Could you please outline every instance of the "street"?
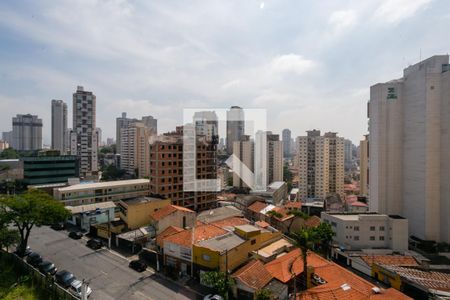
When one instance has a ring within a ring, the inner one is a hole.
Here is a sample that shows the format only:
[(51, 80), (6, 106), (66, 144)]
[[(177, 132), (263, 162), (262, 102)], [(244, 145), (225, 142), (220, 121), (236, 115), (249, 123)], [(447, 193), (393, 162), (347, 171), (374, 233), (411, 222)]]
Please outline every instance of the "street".
[(148, 269), (141, 273), (136, 272), (128, 267), (129, 261), (120, 255), (105, 248), (95, 251), (85, 246), (85, 239), (78, 240), (74, 240), (68, 237), (68, 231), (55, 231), (46, 226), (34, 227), (29, 238), (29, 245), (33, 251), (38, 252), (44, 259), (53, 262), (57, 266), (58, 270), (66, 270), (73, 273), (79, 280), (83, 279), (88, 280), (89, 284), (93, 291), (90, 298), (95, 300), (114, 299), (200, 299), (202, 298), (192, 291), (180, 286), (173, 282), (168, 280)]

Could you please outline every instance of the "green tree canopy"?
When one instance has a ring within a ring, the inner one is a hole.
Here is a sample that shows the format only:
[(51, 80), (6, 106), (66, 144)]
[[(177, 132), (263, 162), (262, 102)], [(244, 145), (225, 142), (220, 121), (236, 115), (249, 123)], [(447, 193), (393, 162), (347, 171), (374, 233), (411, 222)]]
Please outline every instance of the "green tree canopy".
[(256, 299), (259, 300), (268, 300), (272, 299), (272, 291), (268, 289), (262, 289), (256, 292)]
[(228, 278), (224, 272), (216, 271), (211, 271), (209, 272), (205, 272), (201, 274), (201, 282), (208, 286), (209, 286), (217, 290), (218, 294), (225, 298), (226, 300), (228, 297), (228, 289), (232, 286), (234, 282), (233, 283), (232, 279)]
[(64, 221), (69, 218), (70, 212), (66, 209), (62, 203), (54, 199), (46, 193), (38, 190), (29, 190), (23, 194), (11, 196), (4, 196), (0, 198), (0, 214), (14, 226), (18, 230), (20, 238), (19, 243), (19, 254), (23, 254), (27, 246), (30, 233), (34, 225), (39, 226), (45, 224), (49, 224)]
[(15, 149), (11, 148), (6, 148), (8, 149), (4, 149), (0, 154), (0, 159), (15, 159), (19, 158), (19, 154), (18, 153)]

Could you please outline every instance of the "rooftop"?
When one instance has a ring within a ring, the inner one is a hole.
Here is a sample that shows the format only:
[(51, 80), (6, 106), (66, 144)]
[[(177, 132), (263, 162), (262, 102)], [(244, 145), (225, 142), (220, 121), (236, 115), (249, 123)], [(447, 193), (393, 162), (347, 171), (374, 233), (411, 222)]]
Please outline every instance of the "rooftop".
[(234, 227), (237, 229), (243, 232), (249, 233), (250, 232), (256, 232), (261, 230), (261, 229), (255, 226), (248, 224), (244, 224), (246, 225), (241, 225)]
[(123, 200), (120, 201), (127, 205), (139, 204), (151, 202), (156, 201), (166, 200), (164, 199), (152, 197), (137, 197), (129, 199)]
[(361, 258), (367, 265), (372, 266), (372, 264), (378, 264), (394, 266), (417, 266), (419, 265), (414, 257), (410, 256), (394, 255), (368, 255), (366, 256), (361, 256)]
[(240, 237), (232, 232), (227, 232), (229, 233), (205, 240), (198, 242), (197, 245), (203, 247), (213, 250), (219, 251), (221, 252), (226, 251), (232, 249), (241, 244), (245, 242), (245, 240)]
[(147, 179), (134, 179), (130, 180), (108, 181), (107, 182), (87, 183), (83, 183), (77, 184), (70, 186), (56, 189), (61, 192), (66, 192), (80, 190), (88, 190), (95, 189), (108, 188), (125, 186), (132, 185), (145, 184), (149, 184), (149, 180)]
[(158, 221), (167, 216), (177, 211), (181, 211), (195, 213), (195, 212), (187, 208), (170, 204), (156, 211), (151, 214), (150, 215), (153, 220)]
[(286, 184), (285, 183), (284, 181), (275, 181), (277, 182), (272, 182), (272, 183), (268, 185), (268, 189), (272, 189), (276, 190), (281, 188), (281, 187)]
[(262, 263), (258, 260), (253, 259), (248, 263), (236, 271), (232, 276), (254, 290), (258, 290), (263, 288), (271, 281), (273, 277), (267, 270)]
[(161, 247), (163, 246), (163, 242), (165, 238), (174, 234), (184, 231), (182, 228), (174, 226), (169, 226), (163, 231), (159, 234), (157, 235), (156, 240), (156, 244)]
[(228, 231), (213, 225), (206, 224), (202, 224), (194, 227), (195, 233), (194, 240), (192, 234), (192, 229), (184, 230), (169, 236), (163, 239), (164, 243), (166, 241), (175, 244), (183, 246), (188, 248), (192, 246), (192, 243), (196, 244), (195, 243), (210, 239), (214, 237), (226, 234)]
[(274, 255), (277, 255), (282, 252), (289, 249), (293, 246), (289, 241), (283, 238), (282, 238), (256, 251), (255, 252), (261, 257), (266, 257), (264, 258), (270, 257)]
[(198, 220), (205, 223), (210, 223), (226, 219), (231, 217), (235, 217), (242, 216), (242, 211), (232, 206), (224, 206), (226, 207), (221, 207), (201, 212), (197, 217), (197, 221)]
[(252, 211), (256, 213), (258, 213), (266, 207), (269, 205), (263, 202), (257, 201), (256, 201), (248, 207), (248, 210)]
[(211, 223), (212, 224), (219, 227), (223, 228), (228, 227), (235, 227), (241, 225), (249, 224), (249, 220), (246, 219), (242, 217), (232, 217), (225, 219), (221, 220)]
[(67, 208), (72, 214), (76, 214), (80, 213), (96, 211), (94, 210), (99, 209), (104, 209), (113, 208), (116, 206), (114, 202), (110, 201), (106, 201), (108, 202), (102, 202), (90, 204), (75, 206), (66, 206), (66, 210)]

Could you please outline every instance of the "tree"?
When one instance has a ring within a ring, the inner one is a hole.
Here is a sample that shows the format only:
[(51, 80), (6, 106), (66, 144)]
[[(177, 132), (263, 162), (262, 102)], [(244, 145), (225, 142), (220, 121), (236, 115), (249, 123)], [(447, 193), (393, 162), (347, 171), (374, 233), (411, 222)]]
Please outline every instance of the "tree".
[(225, 298), (226, 300), (228, 297), (228, 292), (229, 288), (235, 283), (223, 272), (217, 271), (212, 271), (208, 272), (205, 272), (201, 274), (201, 282), (206, 285), (211, 287), (217, 290), (218, 294)]
[(293, 237), (295, 241), (295, 245), (301, 250), (301, 254), (303, 262), (303, 283), (306, 290), (307, 288), (307, 284), (308, 280), (307, 275), (307, 252), (313, 249), (317, 238), (316, 231), (312, 228), (304, 228), (299, 231), (293, 234)]
[(15, 159), (19, 158), (19, 154), (18, 153), (15, 149), (11, 148), (6, 148), (8, 149), (4, 149), (0, 154), (0, 159)]
[(269, 211), (265, 214), (268, 215), (270, 218), (270, 224), (273, 225), (273, 219), (276, 218), (280, 219), (284, 216), (282, 214), (274, 210), (270, 210), (272, 211)]
[(7, 248), (12, 245), (16, 243), (19, 239), (18, 233), (17, 230), (12, 230), (9, 226), (10, 223), (9, 216), (1, 212), (0, 213), (0, 249)]
[(268, 289), (261, 289), (256, 292), (256, 299), (259, 300), (268, 300), (272, 299), (272, 291)]
[(329, 257), (330, 247), (331, 242), (334, 234), (330, 224), (322, 222), (318, 227), (314, 228), (315, 233), (316, 237), (316, 242), (320, 247), (322, 251), (322, 252), (327, 258)]
[(20, 255), (23, 255), (28, 244), (28, 240), (31, 230), (35, 225), (38, 226), (45, 224), (49, 224), (64, 221), (70, 216), (70, 212), (66, 209), (62, 203), (54, 199), (46, 193), (38, 190), (29, 190), (23, 194), (12, 196), (3, 196), (0, 200), (0, 212), (11, 224), (17, 228), (20, 237), (18, 251)]
[(101, 180), (103, 181), (107, 181), (116, 180), (123, 178), (125, 176), (126, 172), (125, 170), (121, 169), (118, 168), (113, 165), (109, 165), (102, 169), (102, 176)]

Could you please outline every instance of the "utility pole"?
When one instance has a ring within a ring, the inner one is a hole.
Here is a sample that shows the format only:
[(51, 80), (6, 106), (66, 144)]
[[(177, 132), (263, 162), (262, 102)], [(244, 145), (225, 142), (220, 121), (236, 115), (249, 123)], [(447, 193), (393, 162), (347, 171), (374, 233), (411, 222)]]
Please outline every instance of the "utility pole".
[(111, 249), (111, 237), (110, 222), (110, 208), (107, 209), (108, 223), (108, 248)]
[(88, 286), (84, 279), (82, 280), (81, 293), (81, 298), (79, 299), (83, 300), (87, 300), (87, 288)]

